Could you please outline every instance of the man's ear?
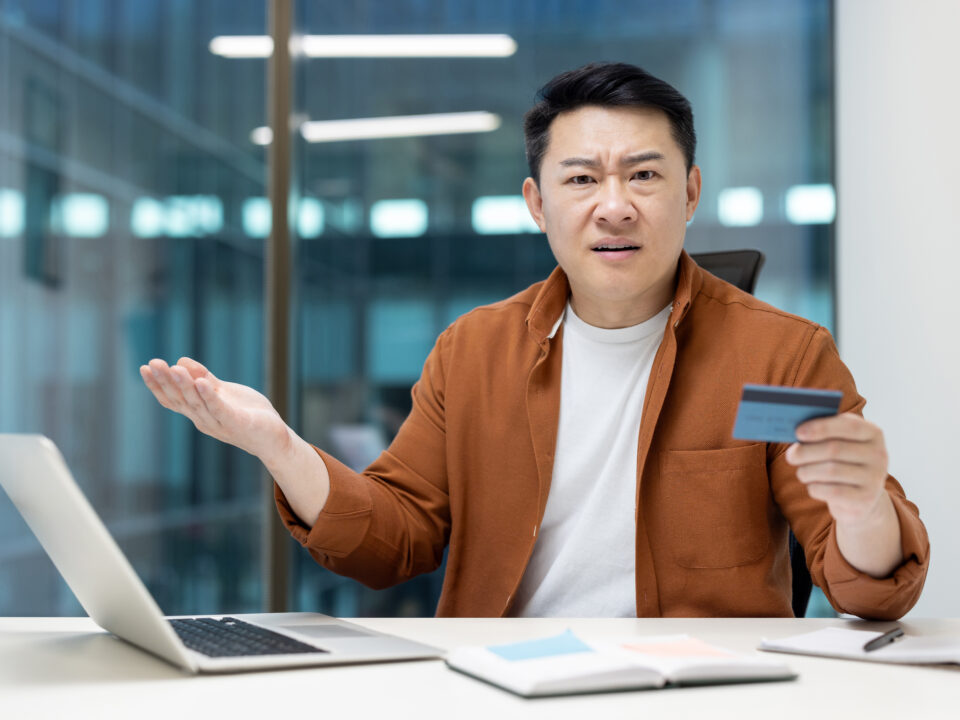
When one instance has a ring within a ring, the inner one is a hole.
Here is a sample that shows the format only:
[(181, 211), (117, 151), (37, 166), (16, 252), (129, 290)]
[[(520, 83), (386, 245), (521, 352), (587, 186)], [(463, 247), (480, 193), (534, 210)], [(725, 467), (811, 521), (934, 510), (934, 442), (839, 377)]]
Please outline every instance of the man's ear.
[(702, 178), (700, 168), (694, 164), (691, 168), (688, 174), (686, 193), (686, 218), (688, 223), (692, 219), (699, 202), (701, 191)]
[(542, 204), (542, 197), (536, 182), (531, 177), (527, 177), (524, 182), (522, 188), (522, 193), (531, 216), (541, 231), (545, 233), (546, 229), (543, 213)]

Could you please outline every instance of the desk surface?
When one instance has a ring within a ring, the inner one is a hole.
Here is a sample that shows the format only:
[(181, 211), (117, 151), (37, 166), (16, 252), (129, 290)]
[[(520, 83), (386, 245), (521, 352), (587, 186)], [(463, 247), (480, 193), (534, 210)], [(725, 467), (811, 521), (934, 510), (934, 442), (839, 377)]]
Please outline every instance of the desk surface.
[[(252, 718), (417, 718), (526, 718), (597, 720), (620, 716), (635, 719), (701, 717), (709, 720), (754, 718), (821, 720), (825, 718), (869, 719), (957, 718), (960, 699), (960, 666), (911, 667), (786, 655), (778, 655), (800, 675), (796, 681), (769, 683), (697, 687), (525, 700), (447, 669), (441, 660), (193, 677), (107, 634), (86, 618), (0, 618), (0, 718), (161, 718), (179, 720), (195, 717)], [(752, 651), (762, 637), (781, 637), (832, 625), (877, 629), (886, 625), (826, 619), (356, 619), (359, 624), (441, 647), (514, 641), (559, 632), (569, 627), (592, 636), (620, 637), (684, 633), (736, 650)], [(909, 620), (902, 623), (907, 634), (960, 634), (960, 620), (945, 620)]]

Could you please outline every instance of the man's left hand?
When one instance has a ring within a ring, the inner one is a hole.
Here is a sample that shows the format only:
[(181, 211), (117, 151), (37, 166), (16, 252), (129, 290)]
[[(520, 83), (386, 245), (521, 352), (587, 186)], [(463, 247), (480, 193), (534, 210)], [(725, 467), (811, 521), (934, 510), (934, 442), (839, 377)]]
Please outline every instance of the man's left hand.
[(797, 468), (797, 478), (805, 484), (810, 496), (826, 503), (831, 514), (840, 525), (856, 526), (870, 521), (886, 498), (885, 481), (887, 477), (888, 459), (883, 433), (880, 428), (857, 414), (848, 412), (839, 415), (811, 420), (799, 425), (796, 431), (799, 442), (790, 446), (785, 455), (786, 460)]

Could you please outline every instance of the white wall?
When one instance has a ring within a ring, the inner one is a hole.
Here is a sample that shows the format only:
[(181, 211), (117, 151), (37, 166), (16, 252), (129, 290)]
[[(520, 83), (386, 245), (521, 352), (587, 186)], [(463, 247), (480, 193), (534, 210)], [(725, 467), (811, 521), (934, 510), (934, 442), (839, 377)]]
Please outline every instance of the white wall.
[(868, 403), (864, 415), (883, 428), (891, 459), (891, 470), (917, 505), (931, 537), (932, 559), (925, 590), (912, 616), (960, 617), (960, 290), (960, 3), (956, 0), (836, 0), (838, 261), (838, 345)]

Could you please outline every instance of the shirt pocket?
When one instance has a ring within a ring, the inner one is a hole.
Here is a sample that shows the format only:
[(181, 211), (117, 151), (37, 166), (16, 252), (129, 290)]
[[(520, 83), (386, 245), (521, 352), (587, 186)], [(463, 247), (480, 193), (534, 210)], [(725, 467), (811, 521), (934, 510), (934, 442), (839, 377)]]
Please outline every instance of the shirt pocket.
[(759, 560), (768, 552), (771, 536), (768, 515), (770, 497), (765, 448), (762, 443), (732, 448), (697, 451), (674, 450), (662, 452), (660, 461), (663, 507), (658, 509), (666, 526), (666, 537), (676, 564), (687, 568), (726, 568), (750, 564)]

